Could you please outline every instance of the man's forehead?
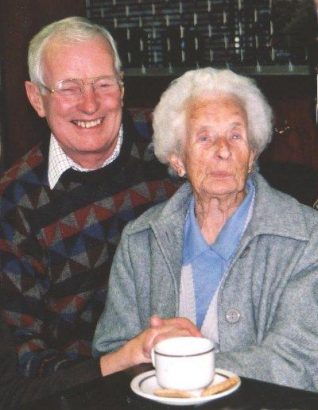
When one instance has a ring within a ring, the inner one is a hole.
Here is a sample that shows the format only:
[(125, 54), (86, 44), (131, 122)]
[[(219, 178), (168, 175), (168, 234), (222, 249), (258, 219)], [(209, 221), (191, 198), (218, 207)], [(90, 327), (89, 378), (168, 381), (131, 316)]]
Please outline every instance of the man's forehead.
[(93, 44), (99, 45), (103, 47), (108, 51), (112, 53), (112, 49), (107, 39), (101, 35), (87, 36), (88, 37), (78, 38), (69, 36), (65, 37), (61, 34), (56, 34), (58, 35), (51, 36), (47, 41), (44, 47), (43, 53), (51, 52), (53, 48), (56, 51), (63, 51), (67, 52), (67, 50), (75, 48), (80, 47), (88, 43)]
[[(111, 47), (107, 40), (101, 36), (95, 36), (90, 38), (77, 40), (67, 39), (61, 38), (60, 35), (49, 40), (45, 46), (42, 56), (42, 64), (44, 77), (49, 76), (49, 81), (56, 81), (65, 79), (65, 77), (95, 77), (103, 75), (114, 74), (115, 69), (114, 64), (114, 55)], [(87, 64), (89, 60), (92, 64)], [(96, 70), (97, 66), (101, 70)]]

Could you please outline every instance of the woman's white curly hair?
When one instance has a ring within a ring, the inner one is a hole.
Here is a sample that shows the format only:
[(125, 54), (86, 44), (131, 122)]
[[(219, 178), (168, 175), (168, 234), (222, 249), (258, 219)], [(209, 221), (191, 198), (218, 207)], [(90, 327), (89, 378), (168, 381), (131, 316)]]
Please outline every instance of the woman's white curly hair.
[(264, 96), (253, 80), (244, 76), (236, 74), (230, 70), (226, 69), (215, 69), (210, 67), (188, 71), (172, 82), (162, 96), (153, 113), (153, 126), (154, 132), (153, 139), (154, 151), (157, 158), (163, 163), (169, 163), (169, 159), (172, 153), (180, 156), (181, 152), (182, 142), (186, 134), (186, 113), (189, 102), (206, 94), (229, 95), (239, 100), (245, 110), (247, 115), (248, 127), (247, 131), (249, 143), (254, 151), (257, 158), (271, 140), (272, 130), (272, 111)]

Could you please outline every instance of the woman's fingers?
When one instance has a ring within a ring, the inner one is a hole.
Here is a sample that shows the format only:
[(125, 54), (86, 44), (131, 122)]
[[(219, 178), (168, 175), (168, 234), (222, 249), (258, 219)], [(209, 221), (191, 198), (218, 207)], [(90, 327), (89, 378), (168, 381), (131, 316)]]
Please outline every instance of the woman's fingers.
[(166, 331), (170, 329), (176, 329), (176, 331), (180, 330), (184, 330), (189, 332), (189, 335), (194, 336), (202, 336), (201, 332), (200, 331), (189, 319), (181, 317), (170, 318), (168, 319), (163, 319), (156, 315), (155, 315), (151, 317), (150, 321), (150, 325), (152, 328), (156, 328), (156, 329), (160, 328), (164, 329), (161, 331)]

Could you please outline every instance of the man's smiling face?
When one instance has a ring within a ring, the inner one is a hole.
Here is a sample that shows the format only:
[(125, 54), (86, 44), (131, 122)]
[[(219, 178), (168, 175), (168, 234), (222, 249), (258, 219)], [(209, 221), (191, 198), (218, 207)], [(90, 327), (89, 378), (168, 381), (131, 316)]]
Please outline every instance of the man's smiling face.
[(117, 80), (117, 74), (114, 67), (114, 61), (111, 47), (100, 35), (91, 39), (79, 42), (66, 43), (58, 39), (51, 41), (43, 52), (43, 83), (52, 90), (59, 82), (69, 79), (81, 79), (85, 81), (103, 76), (116, 79), (115, 84), (107, 93), (100, 93), (94, 90), (93, 86), (87, 82), (83, 89), (83, 93), (76, 98), (68, 99), (56, 92), (52, 93), (45, 90), (41, 96), (38, 87), (31, 87), (31, 93), (38, 93), (35, 99), (29, 96), (31, 103), (41, 117), (46, 117), (49, 127), (65, 153), (77, 163), (87, 168), (95, 168), (102, 164), (112, 153), (116, 145), (122, 117), (122, 107), (123, 89)]

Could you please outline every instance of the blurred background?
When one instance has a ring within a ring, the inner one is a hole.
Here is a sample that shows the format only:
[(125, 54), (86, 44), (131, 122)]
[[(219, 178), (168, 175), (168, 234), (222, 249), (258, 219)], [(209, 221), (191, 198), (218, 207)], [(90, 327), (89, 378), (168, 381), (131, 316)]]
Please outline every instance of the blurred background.
[(85, 16), (109, 29), (117, 41), (125, 72), (125, 102), (140, 123), (147, 127), (147, 132), (151, 136), (151, 112), (162, 92), (173, 78), (192, 68), (209, 66), (230, 68), (239, 73), (253, 76), (275, 109), (275, 130), (272, 142), (260, 159), (261, 171), (275, 184), (309, 204), (318, 196), (318, 135), (316, 123), (318, 46), (317, 39), (317, 20), (318, 0), (156, 0), (22, 0), (0, 0), (0, 125), (1, 147), (0, 166), (3, 171), (10, 166), (32, 146), (49, 134), (45, 121), (38, 119), (27, 102), (24, 90), (24, 81), (28, 78), (26, 60), (28, 43), (33, 35), (44, 25), (61, 18), (73, 15)]

